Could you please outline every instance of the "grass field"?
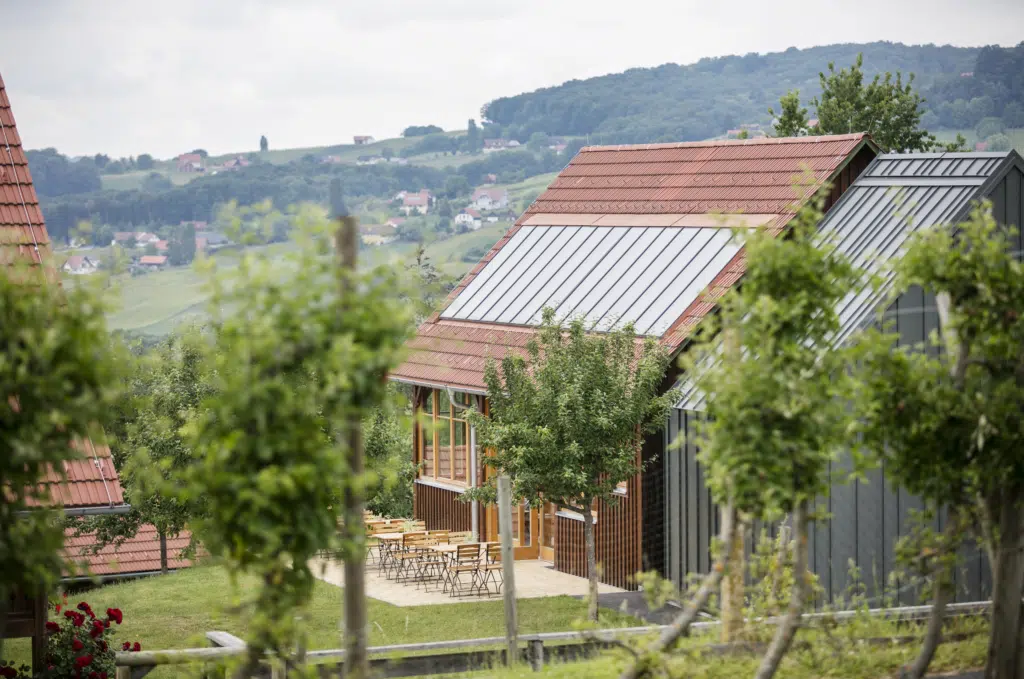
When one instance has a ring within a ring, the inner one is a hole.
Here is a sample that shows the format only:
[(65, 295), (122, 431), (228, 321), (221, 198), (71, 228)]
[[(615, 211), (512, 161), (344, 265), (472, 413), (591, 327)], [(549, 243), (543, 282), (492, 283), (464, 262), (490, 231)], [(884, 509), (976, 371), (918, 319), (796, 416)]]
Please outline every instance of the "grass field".
[[(68, 596), (72, 606), (84, 599), (97, 611), (116, 606), (123, 611), (124, 619), (115, 641), (139, 641), (144, 651), (208, 646), (203, 634), (211, 630), (223, 630), (244, 638), (247, 630), (246, 618), (227, 613), (228, 609), (251, 595), (256, 585), (255, 578), (242, 578), (236, 595), (224, 570), (218, 567), (202, 566), (162, 576), (108, 585)], [(399, 608), (370, 598), (368, 605), (371, 646), (439, 640), (468, 639), (503, 635), (502, 601), (471, 602)], [(563, 596), (540, 599), (525, 599), (518, 602), (520, 633), (569, 630), (585, 616), (585, 601)], [(340, 648), (341, 644), (338, 630), (342, 612), (342, 589), (317, 580), (311, 605), (305, 615), (308, 622), (310, 649)], [(640, 623), (636, 619), (616, 612), (602, 611), (602, 625), (608, 627), (632, 626)], [(27, 639), (4, 643), (4, 651), (10, 658), (25, 662), (29, 655)], [(151, 677), (174, 676), (174, 673), (154, 672)]]

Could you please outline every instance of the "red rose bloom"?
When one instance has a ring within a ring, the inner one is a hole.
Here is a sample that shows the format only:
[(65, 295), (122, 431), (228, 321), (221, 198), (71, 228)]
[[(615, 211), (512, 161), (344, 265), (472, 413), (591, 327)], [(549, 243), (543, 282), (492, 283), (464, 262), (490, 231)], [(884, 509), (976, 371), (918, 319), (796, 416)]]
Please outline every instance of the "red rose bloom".
[(101, 651), (107, 651), (108, 647), (107, 643), (103, 640), (102, 639), (97, 642), (97, 643)]
[(110, 626), (110, 621), (111, 620), (107, 619), (103, 621), (103, 623), (105, 628), (109, 628)]
[(88, 676), (88, 679), (99, 679), (100, 675), (97, 671), (91, 671)]
[(90, 636), (95, 639), (103, 634), (105, 630), (105, 628), (102, 623), (98, 621), (94, 621), (94, 623), (90, 632)]
[(77, 609), (86, 613), (87, 613), (92, 609), (87, 602), (82, 601), (77, 605)]
[(61, 612), (62, 608), (61, 604), (56, 604), (55, 607), (55, 612), (59, 614)]
[(80, 640), (76, 637), (73, 637), (72, 643), (72, 647), (74, 651), (81, 651), (84, 646), (83, 642)]
[(76, 667), (81, 668), (86, 667), (90, 665), (93, 659), (91, 655), (87, 654), (75, 658), (75, 663)]
[(5, 679), (16, 679), (18, 672), (14, 667), (8, 666), (0, 667), (0, 677), (3, 677)]
[(100, 679), (108, 679), (108, 676), (106, 672), (105, 671), (100, 673)]
[(60, 631), (60, 625), (52, 621), (46, 621), (46, 629), (48, 633), (56, 633)]
[(123, 643), (122, 648), (123, 651), (128, 651), (132, 648), (130, 642), (125, 642)]
[(107, 611), (108, 619), (112, 620), (120, 625), (123, 620), (123, 616), (121, 610), (116, 608), (108, 608)]
[(132, 651), (137, 652), (141, 651), (141, 646), (139, 642), (135, 642), (132, 647)]

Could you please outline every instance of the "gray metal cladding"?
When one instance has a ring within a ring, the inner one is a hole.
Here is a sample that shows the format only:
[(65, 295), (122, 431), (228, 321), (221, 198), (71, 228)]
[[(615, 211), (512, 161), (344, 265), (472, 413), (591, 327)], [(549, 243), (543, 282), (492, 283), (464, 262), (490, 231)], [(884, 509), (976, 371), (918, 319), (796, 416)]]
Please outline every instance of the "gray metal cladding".
[(449, 319), (525, 325), (539, 325), (544, 307), (553, 307), (559, 319), (582, 318), (592, 330), (606, 331), (632, 321), (638, 334), (659, 337), (674, 323), (738, 252), (740, 244), (732, 238), (734, 231), (728, 228), (644, 227), (523, 226), (440, 316)]
[[(989, 181), (1004, 171), (1018, 157), (1012, 152), (1001, 153), (951, 153), (889, 154), (878, 156), (826, 216), (820, 227), (822, 235), (857, 267), (871, 274), (877, 274), (886, 269), (890, 261), (898, 259), (907, 242), (915, 232), (962, 219), (974, 203), (1000, 190), (1006, 180), (993, 187)], [(848, 341), (855, 332), (874, 321), (881, 305), (888, 297), (891, 280), (885, 280), (880, 288), (865, 286), (848, 294), (836, 307), (841, 327), (833, 342), (838, 345)], [(684, 393), (676, 408), (692, 411), (704, 410), (704, 397), (696, 390), (692, 381), (683, 376), (677, 385)], [(1013, 223), (1007, 207), (1011, 201), (1003, 199), (1005, 216), (1000, 214), (1000, 200), (993, 201), (995, 216), (1001, 223)]]

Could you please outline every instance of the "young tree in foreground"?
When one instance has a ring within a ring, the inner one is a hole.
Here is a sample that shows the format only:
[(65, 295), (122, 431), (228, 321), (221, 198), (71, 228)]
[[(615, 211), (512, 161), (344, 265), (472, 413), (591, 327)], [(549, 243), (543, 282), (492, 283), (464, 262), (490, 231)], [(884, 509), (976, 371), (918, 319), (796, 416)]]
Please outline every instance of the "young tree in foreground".
[(53, 502), (46, 479), (64, 473), (64, 462), (83, 457), (83, 441), (89, 438), (94, 424), (101, 421), (116, 394), (118, 365), (104, 321), (104, 309), (99, 296), (86, 285), (71, 286), (67, 291), (37, 278), (40, 272), (18, 267), (4, 267), (0, 272), (0, 384), (4, 398), (0, 408), (1, 449), (0, 454), (0, 631), (6, 624), (8, 602), (16, 590), (33, 596), (41, 587), (44, 591), (61, 576), (63, 529), (58, 512), (45, 508)]
[[(528, 344), (526, 358), (510, 354), (498, 364), (491, 359), (484, 370), (490, 409), (488, 417), (473, 411), (467, 416), (478, 429), (480, 445), (496, 452), (483, 461), (511, 480), (513, 496), (536, 505), (548, 501), (582, 514), (590, 590), (588, 618), (597, 621), (598, 580), (592, 513), (596, 502), (616, 502), (616, 487), (640, 472), (639, 452), (645, 435), (661, 429), (678, 395), (675, 391), (658, 394), (669, 360), (663, 348), (649, 338), (641, 344), (630, 325), (603, 334), (587, 333), (583, 320), (573, 320), (567, 328), (555, 320), (553, 309), (545, 309), (537, 339)], [(489, 485), (478, 490), (477, 497), (494, 499), (493, 476)]]
[[(860, 342), (863, 387), (857, 408), (866, 440), (878, 450), (894, 479), (934, 505), (949, 507), (948, 525), (955, 526), (958, 517), (975, 516), (993, 568), (992, 623), (986, 672), (987, 679), (1024, 679), (1024, 504), (1024, 329), (1024, 268), (1015, 249), (1016, 240), (996, 224), (988, 205), (975, 209), (968, 221), (953, 228), (937, 228), (915, 235), (897, 266), (897, 292), (917, 285), (936, 297), (941, 322), (941, 352), (897, 350), (893, 337), (877, 332), (866, 333)], [(933, 615), (924, 647), (911, 673), (922, 676), (940, 639), (943, 611), (950, 595), (948, 566), (940, 565), (935, 574)]]
[[(224, 559), (232, 575), (247, 572), (258, 575), (262, 584), (251, 607), (247, 671), (252, 670), (268, 649), (287, 659), (302, 636), (291, 611), (308, 603), (314, 580), (309, 561), (323, 550), (338, 548), (347, 560), (361, 558), (362, 540), (338, 539), (338, 492), (361, 487), (367, 480), (352, 474), (347, 455), (354, 439), (359, 439), (358, 423), (385, 397), (387, 371), (398, 363), (411, 323), (411, 310), (400, 294), (404, 286), (393, 268), (381, 267), (359, 272), (336, 265), (329, 221), (309, 207), (299, 213), (302, 241), (283, 277), (280, 261), (272, 261), (264, 254), (246, 253), (229, 279), (213, 276), (211, 307), (212, 350), (209, 357), (216, 392), (185, 430), (198, 459), (185, 476), (187, 497), (203, 503), (205, 512), (195, 526), (206, 549)], [(347, 634), (365, 639), (366, 630), (347, 630)]]
[[(721, 301), (721, 313), (703, 328), (704, 345), (689, 362), (691, 379), (706, 396), (707, 425), (701, 433), (700, 458), (711, 495), (735, 524), (737, 515), (769, 521), (790, 515), (793, 531), (794, 584), (789, 606), (757, 673), (758, 679), (771, 677), (791, 644), (806, 606), (808, 530), (811, 504), (817, 496), (828, 494), (828, 468), (847, 442), (850, 419), (843, 397), (848, 386), (845, 370), (846, 356), (830, 346), (830, 338), (839, 328), (836, 306), (858, 278), (848, 261), (832, 254), (818, 240), (817, 227), (822, 215), (821, 195), (802, 206), (782, 236), (760, 230), (750, 233), (745, 240), (746, 270), (740, 286), (730, 291)], [(693, 600), (650, 649), (662, 653), (685, 634), (728, 567), (728, 550), (722, 550)], [(651, 658), (641, 659), (622, 675), (626, 679), (641, 675)]]

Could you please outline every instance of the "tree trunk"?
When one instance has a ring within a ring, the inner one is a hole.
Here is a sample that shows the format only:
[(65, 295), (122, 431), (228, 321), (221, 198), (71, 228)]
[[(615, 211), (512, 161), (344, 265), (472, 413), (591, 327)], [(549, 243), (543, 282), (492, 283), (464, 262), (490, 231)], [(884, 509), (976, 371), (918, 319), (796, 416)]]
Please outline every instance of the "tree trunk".
[[(901, 676), (905, 679), (921, 679), (925, 674), (941, 641), (946, 607), (952, 599), (954, 592), (952, 583), (953, 569), (951, 565), (941, 560), (933, 575), (933, 602), (928, 624), (921, 650), (912, 665), (904, 669)], [(951, 538), (958, 530), (959, 521), (954, 511), (950, 510), (945, 529), (946, 537)], [(938, 555), (939, 560), (944, 559), (945, 553)], [(950, 544), (953, 540), (947, 540), (945, 544)]]
[[(680, 615), (666, 628), (648, 650), (648, 654), (656, 654), (664, 652), (672, 647), (680, 638), (688, 635), (690, 626), (694, 621), (699, 613), (706, 605), (711, 595), (718, 587), (728, 562), (728, 550), (722, 550), (697, 592)], [(642, 669), (641, 658), (637, 658), (620, 676), (620, 679), (636, 679), (641, 676)], [(724, 537), (726, 543), (731, 542), (731, 534)]]
[[(344, 674), (351, 679), (364, 679), (369, 676), (368, 641), (365, 582), (365, 529), (363, 519), (364, 502), (363, 480), (364, 470), (362, 424), (359, 414), (353, 414), (347, 423), (345, 435), (349, 478), (343, 493), (343, 524), (346, 541), (344, 572), (344, 649)], [(336, 247), (341, 271), (341, 292), (343, 303), (351, 291), (351, 282), (345, 275), (356, 272), (358, 245), (358, 224), (356, 218), (338, 214), (339, 226), (336, 235)], [(342, 197), (332, 195), (332, 206), (343, 211)]]
[(796, 506), (793, 517), (795, 539), (793, 546), (793, 585), (787, 614), (779, 624), (774, 638), (756, 674), (754, 679), (771, 679), (789, 648), (801, 623), (807, 587), (808, 543), (808, 501), (802, 501)]
[(734, 642), (742, 631), (744, 620), (743, 616), (745, 599), (744, 594), (745, 560), (744, 542), (745, 528), (731, 498), (723, 513), (721, 534), (722, 546), (726, 553), (728, 566), (721, 583), (721, 643)]
[[(596, 558), (596, 549), (592, 510), (586, 509), (582, 514), (589, 585), (588, 604), (588, 620), (596, 622), (598, 618), (598, 578)], [(585, 507), (591, 507), (592, 503), (586, 503)]]
[(990, 507), (999, 506), (998, 525), (998, 541), (994, 548), (993, 583), (991, 630), (985, 675), (986, 679), (1024, 679), (1024, 653), (1020, 648), (1022, 620), (1022, 597), (1024, 593), (1024, 520), (1020, 505), (1020, 488), (1013, 488), (996, 502), (989, 502)]
[(166, 531), (162, 530), (159, 533), (160, 564), (161, 574), (168, 574), (168, 565), (167, 540)]

